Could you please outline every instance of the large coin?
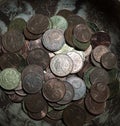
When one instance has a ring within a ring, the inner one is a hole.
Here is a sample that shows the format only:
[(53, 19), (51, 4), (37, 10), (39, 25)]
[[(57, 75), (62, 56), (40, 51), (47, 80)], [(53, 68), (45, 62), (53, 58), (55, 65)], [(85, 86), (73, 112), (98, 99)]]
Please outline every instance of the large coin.
[(50, 66), (51, 70), (55, 75), (60, 76), (65, 76), (69, 74), (70, 73), (71, 73), (73, 66), (73, 62), (71, 58), (67, 55), (63, 54), (59, 54), (55, 56), (51, 59)]

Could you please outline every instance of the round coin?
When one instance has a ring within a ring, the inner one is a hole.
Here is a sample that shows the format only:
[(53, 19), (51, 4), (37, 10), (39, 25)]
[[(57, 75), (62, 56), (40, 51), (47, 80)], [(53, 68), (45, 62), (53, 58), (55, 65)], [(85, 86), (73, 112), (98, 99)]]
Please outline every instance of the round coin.
[(55, 56), (51, 59), (50, 66), (50, 68), (53, 73), (58, 76), (65, 76), (69, 74), (69, 72), (70, 74), (73, 68), (73, 62), (71, 58), (67, 55), (63, 54), (59, 54)]
[(89, 46), (84, 52), (85, 57), (87, 57), (91, 54), (92, 50), (92, 46), (90, 44)]

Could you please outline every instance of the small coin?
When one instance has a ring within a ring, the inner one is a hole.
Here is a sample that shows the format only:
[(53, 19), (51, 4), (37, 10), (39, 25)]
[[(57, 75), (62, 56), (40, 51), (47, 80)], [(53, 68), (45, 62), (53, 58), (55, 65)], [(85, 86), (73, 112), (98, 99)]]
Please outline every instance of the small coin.
[(93, 84), (101, 82), (101, 83), (108, 84), (109, 82), (109, 74), (108, 73), (105, 69), (97, 67), (91, 72), (90, 77), (90, 82)]
[(92, 52), (93, 57), (97, 62), (101, 62), (100, 61), (102, 55), (108, 52), (110, 52), (109, 48), (103, 45), (98, 45), (100, 46), (95, 47)]
[(73, 63), (73, 67), (71, 73), (76, 73), (82, 69), (84, 63), (82, 58), (77, 52), (71, 51), (66, 54), (72, 59)]
[(23, 47), (25, 43), (25, 39), (22, 33), (17, 30), (13, 29), (15, 30), (12, 29), (8, 31), (3, 35), (2, 41), (3, 47), (8, 51), (14, 53), (12, 52), (17, 52), (18, 51)]
[(38, 49), (33, 49), (33, 50), (29, 52), (27, 59), (28, 64), (35, 64), (40, 66), (44, 69), (46, 69), (49, 64), (50, 60), (50, 58), (47, 52), (44, 50), (40, 48), (36, 48)]
[(90, 30), (87, 25), (83, 24), (80, 24), (76, 25), (76, 26), (73, 30), (73, 34), (75, 38), (76, 39), (81, 42), (85, 42), (85, 43), (89, 41), (90, 41), (90, 39), (92, 35)]
[(58, 76), (65, 76), (69, 74), (70, 73), (71, 73), (73, 66), (73, 61), (72, 60), (68, 55), (64, 54), (59, 54), (55, 56), (51, 59), (50, 66), (50, 68), (53, 73)]
[(92, 50), (92, 45), (88, 45), (90, 46), (84, 51), (85, 57), (87, 57), (91, 54)]
[(84, 80), (83, 80), (80, 78), (76, 76), (71, 76), (73, 75), (69, 76), (68, 76), (66, 80), (68, 82), (73, 86), (74, 90), (74, 95), (73, 100), (78, 100), (84, 97), (86, 92), (86, 88)]
[(94, 115), (98, 115), (104, 112), (106, 107), (106, 102), (100, 103), (95, 102), (91, 97), (90, 94), (88, 94), (85, 99), (85, 104), (87, 109), (90, 113)]
[(65, 84), (61, 81), (59, 79), (53, 78), (55, 79), (51, 79), (46, 82), (43, 86), (42, 92), (43, 90), (43, 95), (45, 98), (46, 99), (49, 101), (54, 102), (58, 102), (59, 101), (64, 97), (66, 89), (65, 88)]
[(92, 31), (96, 33), (96, 32), (100, 31), (97, 25), (98, 24), (92, 23), (94, 22), (87, 21), (87, 25), (91, 28)]
[(113, 52), (110, 52), (103, 54), (101, 58), (101, 63), (104, 68), (109, 69), (110, 69), (114, 68), (117, 62), (117, 58), (116, 58), (115, 54), (111, 53)]
[(48, 17), (41, 14), (37, 14), (33, 16), (29, 19), (29, 20), (27, 24), (27, 27), (28, 31), (29, 31), (34, 34), (38, 34), (37, 35), (42, 33), (46, 31), (48, 28), (49, 22)]
[(63, 115), (63, 119), (66, 125), (69, 126), (83, 126), (84, 122), (85, 122), (86, 116), (85, 110), (81, 107), (77, 105), (73, 104), (69, 106), (64, 110)]
[(15, 90), (15, 93), (18, 95), (22, 96), (26, 96), (28, 94), (22, 89), (20, 90)]
[(65, 42), (64, 36), (62, 32), (58, 29), (49, 29), (51, 30), (47, 30), (43, 35), (42, 41), (45, 48), (46, 48), (51, 51), (57, 51), (62, 48), (62, 47)]

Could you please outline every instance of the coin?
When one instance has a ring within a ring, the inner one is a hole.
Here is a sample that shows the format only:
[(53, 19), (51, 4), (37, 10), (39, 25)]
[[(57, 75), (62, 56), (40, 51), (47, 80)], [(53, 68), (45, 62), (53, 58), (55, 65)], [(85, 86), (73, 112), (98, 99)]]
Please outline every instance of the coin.
[(85, 57), (87, 57), (91, 54), (92, 50), (92, 46), (90, 44), (89, 47), (84, 51)]
[(43, 86), (42, 92), (43, 90), (43, 95), (45, 98), (46, 99), (49, 101), (54, 102), (58, 102), (59, 101), (64, 97), (66, 89), (65, 88), (65, 84), (61, 81), (59, 79), (53, 78), (55, 79), (51, 79), (47, 81), (46, 82)]
[(18, 51), (23, 47), (25, 43), (25, 39), (22, 33), (17, 30), (13, 29), (15, 30), (12, 29), (8, 31), (3, 35), (2, 41), (3, 47), (8, 51), (14, 53), (12, 52), (17, 52)]
[(71, 51), (66, 54), (72, 59), (73, 63), (73, 67), (71, 73), (76, 73), (82, 69), (84, 63), (82, 58), (77, 52)]
[(105, 69), (97, 67), (91, 72), (90, 77), (90, 82), (93, 84), (101, 82), (101, 83), (108, 84), (109, 82), (109, 74), (108, 73)]
[(100, 62), (101, 56), (106, 53), (111, 51), (109, 49), (108, 47), (107, 49), (107, 47), (103, 45), (98, 45), (100, 46), (95, 47), (92, 52), (93, 58), (98, 62)]
[(90, 30), (87, 25), (83, 24), (78, 24), (78, 26), (77, 24), (73, 30), (73, 34), (75, 38), (76, 39), (81, 42), (85, 42), (85, 43), (89, 41), (90, 41), (90, 39), (92, 35)]
[(93, 85), (92, 85), (90, 89), (90, 94), (93, 99), (97, 102), (104, 102), (108, 99), (110, 95), (110, 91), (108, 85), (106, 85), (103, 83), (97, 83)]
[(114, 53), (110, 52), (103, 54), (101, 58), (101, 63), (103, 67), (107, 69), (111, 69), (114, 68), (117, 62), (117, 59)]
[(66, 125), (69, 126), (83, 126), (84, 123), (86, 118), (85, 110), (77, 105), (73, 104), (69, 106), (64, 110), (63, 115), (63, 119)]
[(26, 96), (28, 94), (22, 89), (20, 90), (15, 90), (15, 93), (18, 95), (22, 96)]
[(51, 51), (57, 51), (62, 48), (62, 47), (65, 42), (64, 36), (62, 32), (58, 29), (49, 29), (51, 30), (47, 30), (43, 35), (42, 41), (45, 48), (46, 48)]
[(37, 35), (42, 33), (46, 31), (48, 27), (49, 23), (48, 17), (41, 14), (35, 14), (35, 15), (31, 17), (27, 23), (27, 27), (28, 31), (29, 31), (34, 34), (38, 34)]
[(40, 48), (36, 48), (38, 49), (33, 49), (33, 50), (29, 52), (27, 59), (28, 64), (35, 64), (40, 66), (44, 69), (46, 69), (49, 64), (50, 60), (50, 58), (47, 52), (44, 50)]
[(85, 104), (87, 109), (90, 113), (94, 115), (98, 115), (104, 112), (106, 107), (106, 102), (100, 103), (95, 102), (91, 97), (90, 94), (88, 94), (85, 99)]
[(96, 33), (96, 32), (100, 31), (97, 25), (98, 24), (92, 23), (94, 22), (87, 21), (87, 25), (91, 28), (92, 31)]
[(59, 54), (55, 56), (51, 59), (50, 66), (50, 68), (53, 73), (58, 76), (62, 76), (60, 77), (64, 76), (69, 75), (67, 74), (71, 73), (73, 66), (73, 61), (72, 60), (68, 55), (64, 54)]
[(86, 92), (86, 88), (84, 80), (83, 80), (80, 78), (76, 76), (68, 76), (66, 80), (68, 82), (73, 86), (74, 90), (74, 95), (73, 100), (78, 100), (84, 97)]

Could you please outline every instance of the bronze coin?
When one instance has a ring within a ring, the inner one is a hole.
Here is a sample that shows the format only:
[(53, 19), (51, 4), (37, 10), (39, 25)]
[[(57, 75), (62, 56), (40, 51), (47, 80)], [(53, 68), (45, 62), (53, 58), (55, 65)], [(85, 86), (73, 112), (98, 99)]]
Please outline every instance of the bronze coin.
[(48, 17), (41, 14), (37, 14), (33, 16), (29, 19), (29, 20), (27, 24), (27, 27), (28, 31), (29, 31), (34, 34), (40, 34), (44, 32), (48, 29), (49, 22)]
[(113, 52), (110, 52), (103, 54), (101, 58), (101, 63), (103, 67), (107, 69), (111, 69), (114, 68), (117, 63), (117, 59), (115, 55), (116, 54), (111, 53)]
[(50, 60), (50, 58), (47, 52), (44, 50), (40, 48), (36, 48), (38, 49), (32, 49), (34, 50), (30, 51), (27, 58), (28, 64), (35, 64), (40, 66), (44, 69), (48, 68), (46, 67), (49, 66)]
[(49, 101), (54, 102), (58, 102), (59, 101), (64, 97), (66, 89), (65, 88), (65, 84), (61, 81), (59, 79), (53, 78), (55, 79), (51, 79), (46, 82), (43, 86), (43, 90), (41, 91), (43, 91), (43, 95), (45, 98), (46, 99)]
[(22, 80), (23, 89), (28, 93), (35, 93), (39, 92), (42, 88), (42, 86), (44, 82), (44, 80), (43, 80), (41, 75), (37, 73), (31, 72), (27, 74), (27, 76), (26, 74)]
[(73, 104), (69, 106), (64, 110), (63, 114), (63, 118), (64, 122), (67, 126), (83, 126), (84, 122), (85, 122), (86, 116), (85, 110), (81, 107), (77, 105)]
[(93, 99), (97, 102), (104, 102), (108, 99), (110, 95), (110, 91), (108, 85), (106, 85), (103, 83), (96, 83), (98, 84), (93, 84), (90, 89), (90, 94)]
[(106, 107), (106, 102), (100, 103), (95, 102), (91, 97), (90, 94), (87, 94), (86, 98), (85, 99), (85, 104), (87, 109), (90, 113), (94, 115), (98, 115), (104, 112)]
[(109, 74), (108, 73), (105, 69), (97, 67), (91, 72), (90, 77), (90, 81), (92, 84), (101, 83), (99, 82), (106, 84), (110, 83), (109, 82)]
[(35, 93), (37, 94), (33, 94), (27, 95), (24, 99), (24, 103), (26, 108), (29, 112), (38, 113), (42, 111), (40, 110), (44, 110), (43, 109), (46, 105), (47, 104), (41, 93)]
[(85, 43), (90, 41), (91, 36), (92, 34), (91, 35), (91, 30), (89, 29), (87, 25), (83, 24), (79, 24), (75, 26), (73, 30), (73, 34), (75, 38), (76, 39), (81, 42), (85, 42)]
[(97, 32), (92, 35), (91, 40), (91, 44), (94, 49), (96, 46), (103, 45), (108, 47), (108, 45), (109, 47), (111, 43), (111, 39), (108, 33), (104, 32), (100, 32), (102, 31), (98, 32)]
[(18, 51), (23, 47), (25, 43), (25, 39), (23, 35), (20, 31), (13, 29), (15, 30), (12, 29), (8, 31), (3, 35), (2, 42), (3, 46), (7, 51), (12, 52), (17, 52)]

